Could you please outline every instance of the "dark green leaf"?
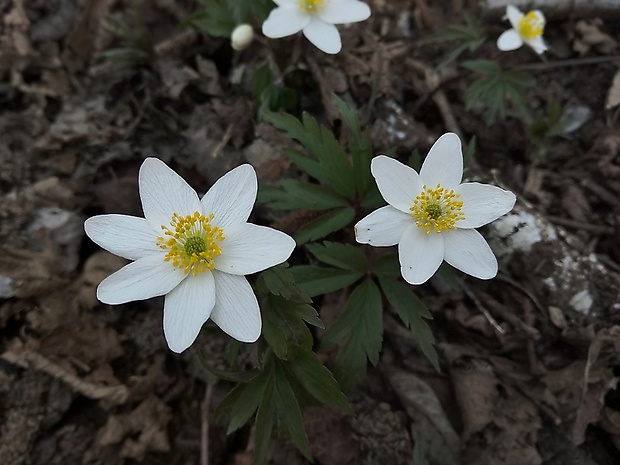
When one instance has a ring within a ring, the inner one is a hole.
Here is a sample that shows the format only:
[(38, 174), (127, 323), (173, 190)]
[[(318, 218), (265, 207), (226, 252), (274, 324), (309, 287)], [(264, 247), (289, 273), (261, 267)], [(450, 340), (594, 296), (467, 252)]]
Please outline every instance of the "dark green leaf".
[(366, 372), (366, 358), (374, 365), (378, 362), (382, 344), (383, 327), (381, 294), (375, 283), (370, 279), (366, 279), (362, 284), (354, 289), (348, 301), (344, 312), (328, 330), (323, 339), (324, 345), (331, 346), (347, 338), (345, 343), (336, 361), (335, 374), (341, 385), (345, 391), (351, 391), (364, 376)]
[(199, 33), (216, 37), (230, 37), (231, 34), (237, 23), (228, 4), (225, 0), (200, 0), (200, 8), (186, 20), (186, 23), (196, 29)]
[(346, 397), (342, 392), (337, 382), (331, 373), (313, 352), (307, 351), (287, 364), (287, 367), (292, 373), (303, 387), (317, 400), (322, 403), (341, 410), (347, 413), (352, 413)]
[(246, 384), (239, 384), (224, 398), (216, 410), (215, 414), (216, 418), (224, 414), (230, 415), (230, 421), (228, 429), (228, 434), (238, 429), (245, 424), (254, 413), (258, 407), (269, 380), (269, 373), (261, 372), (255, 376), (253, 380)]
[(294, 277), (289, 268), (283, 264), (269, 268), (261, 273), (259, 279), (264, 284), (267, 291), (275, 295), (279, 295), (288, 300), (294, 300), (298, 302), (311, 303), (311, 299), (302, 292), (297, 285)]
[(259, 192), (258, 201), (262, 203), (267, 203), (272, 208), (286, 210), (328, 210), (334, 208), (346, 206), (349, 203), (346, 199), (323, 186), (290, 179), (282, 180), (278, 187), (262, 187)]
[(362, 277), (364, 273), (350, 271), (333, 268), (322, 267), (310, 265), (291, 266), (291, 271), (299, 287), (308, 295), (312, 297), (329, 293), (349, 286)]
[(255, 444), (252, 465), (259, 465), (263, 463), (266, 457), (273, 434), (274, 424), (276, 417), (276, 404), (273, 400), (274, 396), (275, 384), (270, 371), (268, 374), (268, 383), (265, 388), (258, 408), (255, 425)]
[(373, 273), (379, 277), (385, 277), (398, 278), (400, 275), (400, 264), (398, 258), (396, 254), (389, 254), (381, 257), (374, 261), (371, 266)]
[(300, 451), (308, 460), (312, 460), (308, 439), (304, 429), (302, 413), (295, 394), (287, 378), (284, 368), (280, 364), (276, 365), (274, 383), (275, 388), (274, 395), (274, 400), (276, 404), (279, 419), (288, 432), (292, 441)]
[(434, 346), (435, 340), (430, 328), (424, 319), (433, 319), (427, 308), (412, 291), (410, 287), (397, 280), (381, 278), (379, 280), (382, 289), (389, 303), (396, 311), (403, 322), (411, 331), (420, 349), (438, 372), (439, 370), (439, 363), (437, 354)]
[(355, 217), (355, 210), (349, 207), (332, 210), (318, 217), (301, 227), (294, 236), (297, 243), (299, 245), (322, 238), (333, 232), (340, 230), (349, 224)]
[(306, 351), (311, 350), (313, 343), (313, 338), (306, 324), (299, 314), (298, 307), (304, 307), (307, 311), (307, 307), (314, 311), (309, 305), (292, 302), (281, 297), (269, 294), (260, 298), (262, 314), (263, 324), (262, 332), (269, 345), (274, 351), (278, 358), (286, 360), (296, 357), (300, 353)]
[(326, 264), (334, 266), (341, 269), (359, 272), (366, 272), (368, 264), (365, 254), (359, 248), (352, 245), (326, 241), (321, 244), (317, 243), (307, 244), (306, 247), (313, 256), (318, 260)]

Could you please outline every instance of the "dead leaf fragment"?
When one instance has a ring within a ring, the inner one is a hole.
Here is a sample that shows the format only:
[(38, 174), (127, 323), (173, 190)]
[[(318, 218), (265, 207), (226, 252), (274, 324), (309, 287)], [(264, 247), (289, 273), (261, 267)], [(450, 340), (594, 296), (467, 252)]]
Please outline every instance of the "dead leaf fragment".
[(438, 398), (430, 386), (420, 378), (410, 373), (396, 369), (386, 370), (387, 377), (403, 404), (412, 422), (412, 436), (423, 443), (427, 452), (427, 457), (432, 465), (460, 465), (460, 439), (450, 422)]
[(128, 414), (124, 415), (114, 415), (110, 416), (107, 423), (99, 432), (96, 442), (96, 447), (100, 449), (118, 444), (122, 444), (120, 453), (121, 457), (141, 461), (147, 452), (154, 451), (168, 451), (170, 446), (166, 429), (168, 424), (172, 417), (171, 409), (156, 396), (150, 395), (141, 404)]

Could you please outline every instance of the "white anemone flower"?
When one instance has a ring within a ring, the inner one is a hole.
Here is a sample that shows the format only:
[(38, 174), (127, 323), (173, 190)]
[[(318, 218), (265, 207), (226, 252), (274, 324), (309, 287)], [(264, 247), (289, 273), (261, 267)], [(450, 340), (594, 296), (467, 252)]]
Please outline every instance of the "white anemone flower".
[(502, 33), (497, 40), (497, 47), (503, 51), (510, 51), (520, 48), (524, 43), (531, 47), (537, 54), (542, 54), (547, 48), (542, 36), (546, 22), (544, 15), (540, 10), (533, 10), (524, 15), (518, 8), (508, 4), (506, 11), (506, 17), (511, 24), (512, 28)]
[(460, 140), (455, 133), (446, 133), (435, 142), (424, 162), (419, 174), (413, 169), (392, 158), (382, 155), (372, 158), (371, 170), (381, 194), (389, 205), (378, 209), (359, 221), (355, 226), (356, 240), (361, 243), (382, 247), (397, 245), (402, 277), (410, 284), (422, 284), (433, 276), (443, 260), (465, 273), (481, 279), (490, 279), (496, 276), (498, 269), (497, 260), (484, 238), (475, 229), (493, 221), (511, 210), (517, 200), (513, 193), (495, 186), (471, 182), (461, 183), (463, 171), (463, 160)]
[(278, 6), (273, 10), (263, 24), (262, 29), (264, 35), (270, 38), (280, 38), (289, 36), (301, 31), (310, 42), (325, 53), (336, 54), (341, 50), (341, 38), (335, 25), (339, 24), (359, 22), (368, 19), (371, 14), (369, 6), (359, 0), (273, 0)]
[(203, 325), (209, 318), (227, 334), (242, 342), (255, 342), (260, 335), (262, 322), (257, 298), (244, 275), (258, 272), (287, 260), (296, 244), (291, 237), (279, 231), (247, 222), (257, 196), (257, 177), (252, 165), (244, 164), (232, 170), (219, 179), (201, 199), (186, 181), (159, 159), (147, 157), (139, 171), (139, 190), (145, 218), (114, 214), (96, 216), (85, 220), (85, 231), (94, 242), (114, 254), (133, 261), (102, 281), (97, 288), (97, 298), (105, 304), (118, 304), (165, 295), (163, 322), (164, 335), (171, 350), (180, 354), (195, 341)]

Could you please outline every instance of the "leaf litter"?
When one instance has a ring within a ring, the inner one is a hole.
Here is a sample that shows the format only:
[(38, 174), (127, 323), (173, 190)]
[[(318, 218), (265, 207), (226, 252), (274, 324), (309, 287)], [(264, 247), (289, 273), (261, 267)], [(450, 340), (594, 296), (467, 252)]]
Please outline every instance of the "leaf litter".
[[(96, 284), (125, 263), (88, 243), (80, 231), (82, 218), (97, 212), (140, 214), (135, 179), (140, 160), (154, 154), (184, 170), (190, 183), (203, 192), (223, 172), (249, 158), (264, 180), (276, 180), (292, 168), (282, 149), (291, 144), (269, 126), (255, 123), (255, 102), (228, 70), (246, 73), (257, 65), (252, 55), (231, 56), (223, 42), (192, 37), (161, 47), (155, 62), (136, 72), (82, 74), (98, 66), (96, 55), (114, 43), (102, 23), (111, 11), (129, 15), (129, 1), (0, 2), (0, 131), (0, 328), (0, 455), (3, 463), (196, 463), (200, 447), (200, 420), (196, 417), (204, 382), (187, 358), (172, 358), (165, 348), (156, 304), (106, 308), (95, 300)], [(440, 384), (405, 331), (387, 330), (383, 358), (358, 389), (352, 418), (327, 410), (304, 410), (314, 455), (322, 463), (410, 463), (413, 444), (423, 444), (429, 464), (523, 465), (610, 464), (620, 461), (620, 406), (616, 388), (619, 346), (620, 250), (617, 239), (620, 161), (618, 130), (608, 113), (618, 105), (616, 69), (609, 67), (546, 71), (549, 84), (541, 92), (591, 109), (590, 121), (570, 135), (572, 144), (553, 141), (543, 170), (511, 123), (501, 123), (492, 131), (464, 109), (462, 90), (454, 83), (459, 71), (449, 66), (429, 78), (438, 51), (415, 45), (426, 27), (453, 19), (441, 4), (374, 1), (369, 30), (354, 27), (343, 30), (344, 51), (339, 57), (312, 56), (310, 69), (297, 71), (301, 84), (313, 79), (314, 102), (302, 101), (310, 110), (325, 105), (325, 119), (337, 122), (338, 116), (328, 102), (330, 93), (345, 95), (368, 118), (376, 151), (397, 146), (401, 155), (425, 151), (453, 118), (463, 133), (480, 135), (475, 171), (493, 175), (524, 196), (529, 206), (503, 225), (505, 232), (489, 229), (511, 279), (492, 284), (466, 281), (461, 288), (426, 287), (422, 292), (434, 317), (433, 328), (443, 365)], [(607, 56), (617, 51), (612, 20), (579, 20), (561, 46), (589, 56)], [(225, 438), (225, 427), (214, 425), (209, 432), (220, 462), (243, 463), (250, 430)], [(148, 29), (171, 24), (167, 2), (142, 3)], [(346, 290), (323, 299), (318, 307), (325, 322), (333, 321), (346, 301)], [(271, 219), (292, 225), (308, 218), (307, 211)], [(272, 463), (289, 463), (300, 458), (285, 447)], [(201, 349), (220, 364), (221, 346)], [(214, 397), (220, 399), (226, 390), (218, 384)], [(333, 363), (333, 351), (321, 355)]]

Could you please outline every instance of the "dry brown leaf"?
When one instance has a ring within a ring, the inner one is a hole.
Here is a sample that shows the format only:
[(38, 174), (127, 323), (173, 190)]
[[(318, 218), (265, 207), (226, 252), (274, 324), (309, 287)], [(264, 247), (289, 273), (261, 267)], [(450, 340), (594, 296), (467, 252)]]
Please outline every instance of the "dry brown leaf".
[(108, 446), (121, 445), (120, 456), (141, 461), (147, 452), (154, 451), (168, 451), (170, 447), (167, 432), (167, 426), (172, 417), (172, 410), (156, 396), (150, 395), (141, 404), (128, 414), (124, 415), (111, 415), (106, 424), (99, 432), (96, 441), (96, 448), (102, 449)]
[(612, 83), (608, 91), (606, 99), (606, 103), (605, 108), (608, 110), (612, 109), (620, 105), (620, 69), (616, 71), (616, 72), (613, 78)]
[(304, 410), (304, 423), (313, 456), (325, 465), (352, 465), (360, 463), (359, 444), (353, 439), (350, 426), (345, 415), (326, 407), (309, 407)]
[(385, 370), (387, 377), (406, 410), (412, 423), (411, 429), (414, 440), (419, 441), (424, 445), (424, 449), (431, 464), (454, 465), (460, 465), (460, 439), (450, 422), (437, 397), (431, 387), (419, 377), (401, 370), (390, 368)]

